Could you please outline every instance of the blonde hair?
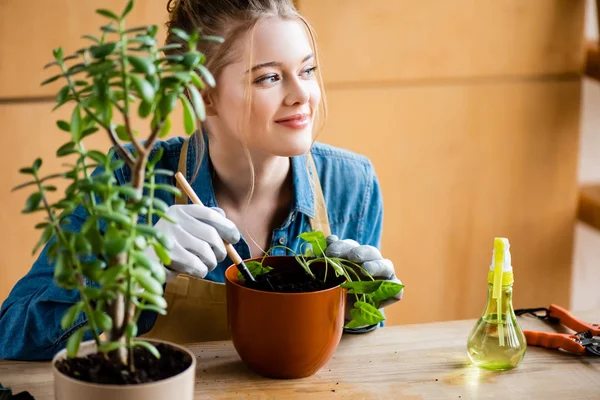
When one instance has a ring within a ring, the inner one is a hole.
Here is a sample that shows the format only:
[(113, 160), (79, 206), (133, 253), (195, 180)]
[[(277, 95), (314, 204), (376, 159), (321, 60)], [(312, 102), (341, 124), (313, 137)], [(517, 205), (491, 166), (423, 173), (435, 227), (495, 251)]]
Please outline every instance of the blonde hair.
[[(316, 63), (319, 64), (318, 51), (316, 41), (316, 35), (312, 27), (304, 17), (300, 15), (291, 0), (169, 0), (167, 7), (169, 14), (169, 19), (166, 25), (169, 31), (174, 28), (178, 28), (188, 32), (199, 31), (201, 36), (217, 36), (224, 39), (223, 43), (206, 40), (201, 40), (198, 45), (198, 50), (205, 54), (207, 59), (206, 67), (210, 70), (217, 81), (223, 69), (229, 64), (235, 61), (235, 55), (231, 50), (236, 40), (247, 32), (252, 46), (254, 31), (258, 23), (265, 18), (277, 18), (285, 20), (296, 20), (301, 22), (305, 28), (310, 39)], [(315, 110), (316, 132), (321, 129), (326, 119), (327, 111), (324, 88), (320, 69), (317, 69), (317, 80), (322, 94), (319, 110)], [(204, 145), (204, 134), (201, 127), (194, 141), (196, 148), (196, 165), (192, 180), (196, 179), (205, 150)], [(251, 188), (247, 198), (248, 206), (254, 190), (255, 175), (250, 153), (242, 134), (242, 143), (249, 162), (251, 174)], [(250, 74), (246, 91), (246, 108), (243, 123), (249, 124), (252, 98), (250, 89), (252, 82)], [(184, 47), (173, 50), (167, 50), (168, 54), (175, 54), (187, 51), (186, 44), (173, 35), (169, 35), (166, 43), (180, 43)], [(247, 65), (252, 66), (252, 50)], [(316, 138), (314, 134), (313, 145)], [(244, 133), (244, 128), (239, 131)], [(205, 88), (205, 92), (211, 89)]]

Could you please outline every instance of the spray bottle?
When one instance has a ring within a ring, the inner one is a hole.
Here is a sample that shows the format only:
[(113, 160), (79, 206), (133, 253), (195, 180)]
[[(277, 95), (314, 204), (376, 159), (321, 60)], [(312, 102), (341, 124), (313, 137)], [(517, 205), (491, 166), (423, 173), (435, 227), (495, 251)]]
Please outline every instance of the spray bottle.
[(522, 360), (525, 354), (527, 346), (526, 339), (515, 315), (512, 303), (512, 290), (514, 279), (511, 262), (510, 247), (508, 239), (504, 238), (495, 238), (492, 261), (488, 275), (488, 293), (487, 304), (483, 313), (473, 328), (468, 338), (467, 347), (469, 357), (474, 364), (482, 368), (493, 370), (507, 370), (516, 367)]

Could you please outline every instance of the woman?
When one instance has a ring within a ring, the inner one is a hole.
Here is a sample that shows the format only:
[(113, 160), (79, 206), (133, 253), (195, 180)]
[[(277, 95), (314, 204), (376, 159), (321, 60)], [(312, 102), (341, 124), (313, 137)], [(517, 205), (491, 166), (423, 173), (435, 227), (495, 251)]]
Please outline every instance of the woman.
[[(158, 167), (183, 172), (203, 204), (190, 204), (187, 198), (162, 197), (170, 204), (167, 214), (176, 224), (159, 219), (154, 226), (173, 237), (175, 244), (168, 269), (166, 296), (169, 305), (167, 317), (144, 312), (138, 321), (140, 335), (182, 342), (222, 339), (227, 337), (224, 279), (224, 271), (231, 263), (225, 252), (222, 240), (232, 243), (242, 258), (258, 257), (272, 246), (283, 245), (299, 251), (299, 233), (318, 228), (328, 235), (329, 251), (340, 257), (355, 257), (375, 278), (397, 280), (392, 263), (379, 254), (383, 208), (379, 183), (369, 159), (350, 152), (314, 142), (314, 131), (322, 100), (322, 89), (316, 77), (317, 65), (316, 48), (311, 28), (293, 7), (291, 0), (170, 0), (168, 7), (170, 13), (169, 28), (196, 29), (205, 35), (215, 35), (226, 39), (222, 44), (202, 40), (200, 50), (206, 54), (209, 68), (217, 80), (216, 88), (203, 93), (208, 117), (204, 129), (189, 140), (175, 138), (157, 143), (166, 150)], [(49, 359), (62, 348), (71, 333), (86, 322), (83, 316), (67, 331), (60, 329), (60, 320), (66, 309), (78, 299), (77, 293), (61, 289), (53, 283), (53, 271), (44, 249), (28, 274), (18, 282), (0, 310), (0, 358)], [(124, 184), (130, 180), (130, 171), (123, 169), (116, 173), (117, 182)], [(86, 215), (75, 215), (71, 220), (71, 229), (79, 229)], [(271, 254), (284, 254), (286, 250), (276, 249)], [(356, 332), (367, 331), (375, 327), (363, 327)], [(389, 304), (402, 298), (400, 292)]]

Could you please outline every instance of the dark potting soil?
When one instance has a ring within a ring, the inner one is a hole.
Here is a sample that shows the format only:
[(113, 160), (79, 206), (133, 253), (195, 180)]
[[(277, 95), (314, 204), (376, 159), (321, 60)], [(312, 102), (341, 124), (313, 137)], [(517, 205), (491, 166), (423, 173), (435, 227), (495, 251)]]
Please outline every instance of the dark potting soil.
[(270, 292), (293, 293), (315, 292), (332, 288), (344, 282), (344, 277), (337, 278), (330, 267), (327, 278), (323, 283), (323, 277), (324, 271), (319, 269), (312, 272), (316, 275), (316, 279), (310, 276), (300, 265), (297, 269), (278, 271), (275, 269), (267, 273), (258, 276), (255, 283), (251, 282), (246, 282), (246, 286), (253, 289)]
[(70, 377), (84, 381), (101, 384), (115, 384), (119, 385), (148, 383), (166, 379), (185, 371), (191, 364), (192, 360), (188, 354), (169, 346), (160, 343), (155, 345), (161, 356), (159, 360), (143, 347), (134, 348), (134, 361), (135, 371), (132, 373), (120, 362), (105, 358), (103, 353), (95, 353), (87, 356), (61, 360), (56, 363), (58, 370)]

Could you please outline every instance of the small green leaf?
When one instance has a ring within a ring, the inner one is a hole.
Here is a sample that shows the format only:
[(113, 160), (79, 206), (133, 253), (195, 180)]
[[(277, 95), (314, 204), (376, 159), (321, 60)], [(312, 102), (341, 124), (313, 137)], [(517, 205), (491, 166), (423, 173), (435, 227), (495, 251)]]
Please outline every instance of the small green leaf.
[(224, 42), (224, 38), (217, 36), (208, 35), (200, 37), (202, 40), (213, 41), (218, 43), (222, 43)]
[(98, 215), (101, 218), (110, 221), (118, 223), (126, 227), (130, 227), (131, 225), (131, 220), (127, 217), (123, 215), (119, 214), (104, 212), (99, 212)]
[(156, 348), (151, 344), (147, 342), (143, 341), (134, 341), (133, 344), (134, 346), (138, 346), (146, 348), (155, 358), (160, 359), (160, 354)]
[(124, 125), (120, 124), (115, 128), (115, 132), (120, 140), (125, 142), (129, 142), (132, 140), (127, 132), (126, 128)]
[(327, 246), (326, 239), (322, 232), (318, 230), (314, 230), (307, 232), (302, 233), (297, 237), (304, 240), (311, 245), (313, 250), (314, 256), (318, 257), (322, 255)]
[(158, 295), (162, 295), (164, 290), (162, 285), (155, 279), (150, 275), (150, 271), (146, 270), (142, 268), (136, 268), (132, 271), (132, 275), (140, 285), (143, 288), (149, 292)]
[(56, 102), (60, 104), (62, 104), (66, 101), (70, 90), (68, 85), (67, 85), (63, 87), (62, 87), (60, 91), (58, 93), (56, 98)]
[(106, 269), (100, 281), (100, 283), (104, 286), (111, 284), (117, 280), (117, 278), (123, 275), (127, 267), (128, 266), (122, 265), (118, 265), (116, 266), (112, 266)]
[(373, 301), (378, 302), (391, 298), (397, 295), (405, 286), (396, 282), (386, 281), (381, 281), (380, 280), (381, 284), (377, 290), (372, 293), (370, 297), (371, 297)]
[(130, 12), (132, 9), (134, 4), (133, 0), (130, 0), (127, 4), (122, 14), (121, 15), (121, 19), (125, 18)]
[(37, 210), (38, 209), (43, 197), (42, 193), (39, 192), (35, 192), (28, 197), (25, 208), (22, 213), (29, 213)]
[(384, 281), (379, 280), (377, 281), (356, 281), (346, 282), (340, 285), (343, 288), (349, 289), (348, 294), (369, 294), (374, 292), (379, 289)]
[(100, 165), (104, 165), (108, 163), (108, 159), (107, 155), (102, 152), (95, 150), (91, 150), (86, 153), (86, 156), (95, 161)]
[[(151, 155), (148, 162), (149, 166), (153, 167), (161, 160), (164, 153), (164, 149), (165, 148), (161, 147), (159, 149), (151, 152)], [(153, 170), (154, 174), (155, 174), (159, 173), (157, 171), (159, 170)]]
[(93, 57), (98, 59), (103, 58), (109, 55), (115, 50), (117, 46), (117, 45), (118, 44), (115, 42), (104, 44), (101, 45), (93, 46), (89, 49)]
[(84, 35), (80, 38), (85, 38), (90, 40), (98, 44), (100, 43), (100, 40), (97, 38), (91, 35)]
[(62, 74), (60, 75), (56, 75), (43, 81), (40, 86), (44, 86), (45, 85), (53, 82), (57, 80), (64, 75), (62, 75)]
[(106, 9), (97, 9), (96, 12), (97, 13), (100, 15), (107, 17), (116, 21), (120, 20), (119, 19), (119, 17), (111, 11)]
[(190, 93), (193, 106), (197, 116), (200, 121), (204, 121), (206, 118), (206, 114), (204, 101), (198, 90), (193, 84), (188, 87)]
[(71, 131), (69, 123), (63, 120), (59, 120), (56, 124), (57, 124), (58, 128), (64, 131), (69, 132)]
[(33, 255), (38, 251), (40, 247), (46, 244), (52, 237), (54, 233), (54, 228), (52, 225), (48, 224), (45, 228), (40, 239), (36, 245), (34, 247), (32, 254)]
[(149, 115), (150, 115), (153, 109), (153, 103), (145, 102), (147, 101), (141, 101), (139, 105), (138, 111), (138, 115), (143, 118), (145, 118)]
[(138, 200), (142, 199), (141, 198), (141, 193), (136, 189), (132, 186), (128, 184), (126, 186), (125, 184), (118, 187), (117, 186), (117, 191), (121, 194), (131, 199)]
[(184, 121), (184, 126), (186, 134), (190, 135), (196, 131), (197, 127), (196, 117), (193, 110), (192, 106), (188, 99), (183, 95), (180, 96), (183, 107)]
[(62, 157), (78, 152), (75, 148), (75, 143), (73, 142), (68, 142), (63, 145), (58, 149), (56, 153), (57, 157)]
[(20, 173), (25, 174), (31, 175), (35, 173), (34, 172), (33, 168), (29, 167), (25, 167), (27, 168), (21, 168), (19, 171)]
[(169, 205), (164, 201), (159, 198), (153, 198), (152, 201), (153, 207), (163, 212), (167, 212)]
[(78, 104), (74, 109), (71, 118), (70, 128), (73, 142), (78, 142), (81, 138), (82, 119), (81, 118), (80, 106)]
[(77, 329), (69, 338), (66, 345), (67, 355), (69, 358), (73, 358), (77, 356), (79, 350), (80, 344), (83, 338), (84, 333), (88, 328), (84, 326), (84, 327)]
[(59, 48), (53, 49), (53, 56), (57, 59), (62, 59), (63, 57), (63, 50), (60, 46)]
[(41, 166), (42, 165), (42, 161), (41, 158), (36, 158), (33, 165), (33, 170), (37, 172)]
[(148, 103), (152, 103), (154, 99), (155, 93), (154, 87), (146, 80), (137, 75), (130, 75), (136, 89), (143, 100)]
[[(252, 276), (256, 278), (257, 276), (265, 274), (272, 270), (273, 270), (273, 268), (268, 266), (263, 266), (261, 262), (255, 261), (249, 261), (245, 263)], [(238, 279), (243, 281), (244, 279), (243, 275), (239, 271), (238, 273)]]
[(171, 43), (159, 48), (158, 51), (163, 53), (168, 50), (170, 50), (179, 49), (183, 47), (182, 44), (178, 43)]
[(83, 309), (84, 303), (80, 301), (73, 305), (66, 311), (61, 320), (61, 329), (65, 330), (72, 326), (80, 313)]
[(158, 136), (161, 138), (163, 138), (167, 136), (170, 133), (172, 125), (170, 116), (168, 116), (164, 122), (162, 127), (159, 132)]
[(189, 41), (190, 37), (186, 32), (178, 28), (173, 28), (172, 27), (171, 32), (180, 38), (186, 41)]
[(181, 191), (176, 187), (174, 186), (163, 184), (155, 184), (155, 190), (162, 190), (172, 194), (176, 196), (180, 196), (181, 195)]
[(156, 72), (156, 67), (152, 61), (152, 60), (140, 57), (130, 55), (126, 58), (134, 68), (135, 71), (143, 73), (147, 75), (154, 75)]
[(99, 130), (99, 129), (95, 127), (91, 127), (83, 131), (81, 135), (81, 139), (82, 139), (95, 133)]
[(216, 83), (214, 78), (210, 71), (209, 72), (208, 68), (201, 64), (200, 63), (197, 67), (197, 68), (201, 75), (203, 79), (209, 86), (214, 87), (215, 87)]

